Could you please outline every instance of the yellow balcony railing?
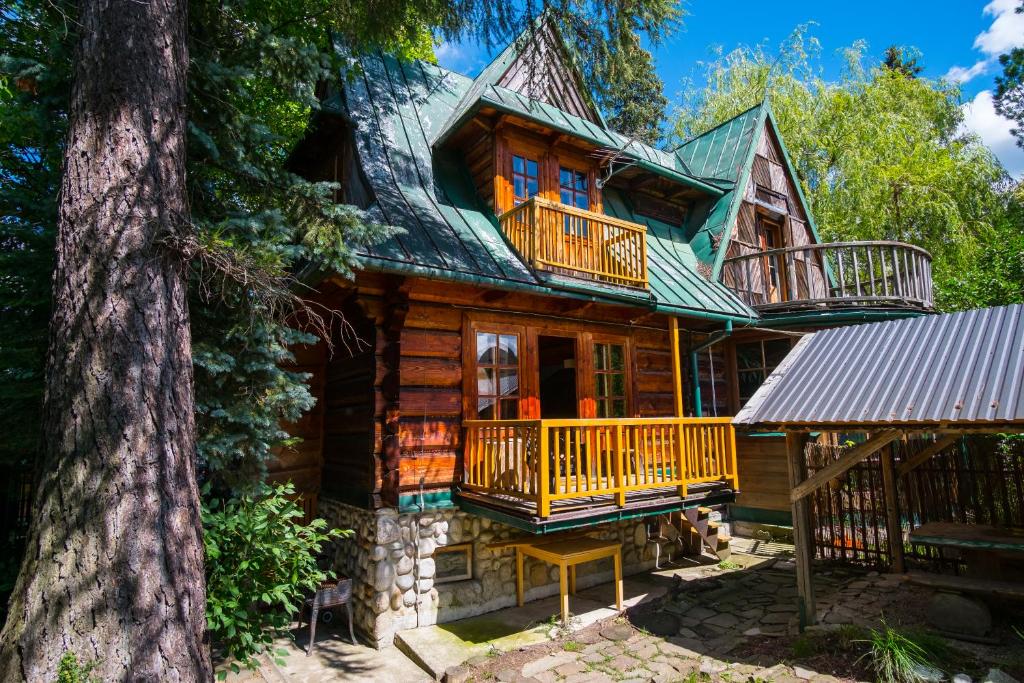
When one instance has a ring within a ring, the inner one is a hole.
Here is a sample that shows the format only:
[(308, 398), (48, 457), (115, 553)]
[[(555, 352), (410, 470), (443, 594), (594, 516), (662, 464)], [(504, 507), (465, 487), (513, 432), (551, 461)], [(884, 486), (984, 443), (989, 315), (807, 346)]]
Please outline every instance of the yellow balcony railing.
[(537, 197), (534, 197), (499, 216), (499, 224), (505, 236), (533, 268), (632, 287), (647, 288), (646, 230), (643, 226), (601, 214), (564, 205)]
[(738, 489), (734, 430), (730, 418), (672, 418), (569, 419), (466, 421), (463, 489), (483, 494), (513, 498), (534, 503), (539, 517), (550, 517), (552, 502), (610, 494), (620, 507), (626, 505), (627, 493), (657, 488), (676, 489), (676, 495), (685, 496), (688, 485), (725, 480)]

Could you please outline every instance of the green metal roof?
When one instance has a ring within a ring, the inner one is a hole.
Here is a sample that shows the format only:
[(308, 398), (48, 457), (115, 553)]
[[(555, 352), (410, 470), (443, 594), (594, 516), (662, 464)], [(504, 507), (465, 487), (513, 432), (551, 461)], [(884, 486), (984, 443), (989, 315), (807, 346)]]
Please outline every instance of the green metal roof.
[[(343, 82), (345, 113), (353, 123), (355, 142), (361, 167), (377, 201), (369, 210), (383, 222), (403, 229), (401, 233), (361, 255), (364, 269), (417, 275), (562, 296), (570, 296), (639, 306), (673, 314), (749, 321), (759, 316), (722, 284), (706, 279), (695, 270), (697, 261), (683, 231), (634, 214), (625, 200), (607, 188), (606, 212), (648, 226), (650, 290), (643, 292), (582, 282), (570, 290), (539, 278), (527, 267), (504, 239), (493, 212), (479, 201), (464, 163), (443, 151), (434, 151), (431, 144), (474, 83), (471, 79), (420, 61), (402, 62), (389, 55), (371, 55), (361, 58), (362, 74)], [(596, 125), (501, 88), (488, 86), (491, 98), (533, 111), (542, 111), (546, 117), (614, 143), (625, 139)], [(673, 155), (642, 145), (637, 148), (649, 163), (681, 165)]]

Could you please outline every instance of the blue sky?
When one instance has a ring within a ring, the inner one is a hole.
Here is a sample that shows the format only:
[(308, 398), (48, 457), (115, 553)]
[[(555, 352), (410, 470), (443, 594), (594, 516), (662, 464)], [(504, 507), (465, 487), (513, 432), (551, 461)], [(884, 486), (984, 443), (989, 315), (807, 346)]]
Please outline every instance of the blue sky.
[[(999, 72), (997, 56), (1014, 46), (1024, 45), (1024, 16), (1012, 12), (1020, 0), (933, 0), (929, 1), (879, 0), (859, 0), (855, 2), (812, 2), (789, 0), (777, 3), (727, 2), (720, 0), (690, 0), (683, 5), (687, 15), (680, 30), (653, 51), (670, 101), (676, 101), (685, 78), (699, 79), (698, 61), (711, 59), (716, 46), (726, 51), (741, 45), (765, 43), (772, 52), (800, 23), (814, 22), (810, 32), (822, 45), (822, 62), (827, 79), (837, 76), (842, 65), (836, 51), (862, 38), (868, 42), (870, 56), (880, 59), (887, 45), (895, 44), (919, 48), (926, 76), (961, 81), (967, 127), (978, 133), (1015, 177), (1024, 176), (1024, 150), (1016, 147), (1009, 132), (1011, 124), (997, 115), (992, 106), (993, 77)], [(490, 52), (475, 44), (444, 44), (436, 51), (441, 65), (473, 76), (490, 60)]]

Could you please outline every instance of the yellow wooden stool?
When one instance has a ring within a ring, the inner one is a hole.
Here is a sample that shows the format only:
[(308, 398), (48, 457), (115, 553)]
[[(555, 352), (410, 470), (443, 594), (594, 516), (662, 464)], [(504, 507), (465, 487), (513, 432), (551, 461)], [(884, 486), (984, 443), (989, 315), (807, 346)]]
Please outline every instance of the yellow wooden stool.
[(524, 584), (523, 561), (525, 555), (559, 566), (561, 612), (563, 625), (569, 625), (569, 593), (576, 593), (576, 564), (612, 557), (614, 564), (616, 607), (621, 611), (623, 590), (621, 564), (621, 544), (617, 541), (613, 541), (585, 538), (577, 538), (538, 544), (524, 544), (516, 545), (517, 591), (517, 601), (519, 606), (524, 605)]

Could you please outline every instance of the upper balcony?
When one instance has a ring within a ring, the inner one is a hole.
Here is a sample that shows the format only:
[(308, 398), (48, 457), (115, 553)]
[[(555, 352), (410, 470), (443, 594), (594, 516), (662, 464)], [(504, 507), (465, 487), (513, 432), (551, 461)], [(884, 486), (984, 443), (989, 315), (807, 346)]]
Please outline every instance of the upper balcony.
[(514, 247), (534, 269), (621, 286), (643, 289), (648, 287), (646, 240), (646, 230), (644, 226), (598, 213), (569, 206), (534, 196), (497, 217), (501, 230)]
[(931, 255), (915, 245), (891, 241), (867, 241), (803, 245), (755, 252), (725, 259), (721, 279), (748, 304), (762, 312), (785, 312), (845, 308), (903, 309), (925, 311), (933, 310)]

